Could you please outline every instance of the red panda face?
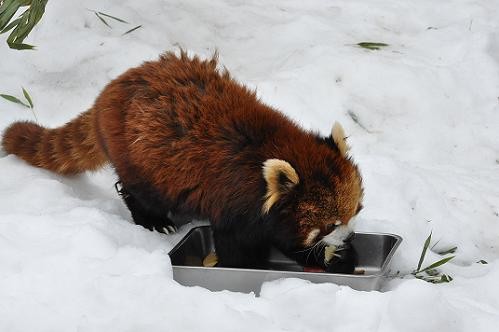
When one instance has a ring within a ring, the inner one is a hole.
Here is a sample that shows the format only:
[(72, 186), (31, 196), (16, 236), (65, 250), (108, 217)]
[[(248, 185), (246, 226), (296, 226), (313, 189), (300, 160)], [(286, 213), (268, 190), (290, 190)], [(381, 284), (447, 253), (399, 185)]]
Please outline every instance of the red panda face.
[(337, 152), (330, 152), (335, 155), (335, 163), (330, 168), (315, 170), (320, 173), (319, 179), (301, 178), (294, 168), (287, 161), (276, 159), (269, 159), (264, 163), (263, 174), (267, 184), (267, 191), (262, 209), (262, 213), (267, 213), (276, 204), (281, 210), (281, 216), (284, 224), (282, 226), (294, 231), (288, 236), (291, 243), (284, 244), (288, 247), (301, 248), (308, 248), (321, 241), (329, 245), (339, 246), (352, 233), (348, 223), (359, 212), (362, 207), (363, 190), (361, 177), (358, 169), (346, 155), (348, 148), (345, 143), (343, 130), (335, 124), (337, 132), (333, 129), (332, 137), (337, 148)]
[[(265, 211), (268, 205), (280, 210), (278, 222), (286, 235), (286, 239), (280, 239), (288, 242), (281, 244), (288, 248), (302, 249), (309, 248), (321, 241), (329, 245), (341, 246), (352, 231), (348, 223), (360, 212), (363, 193), (360, 174), (355, 166), (348, 161), (344, 161), (349, 163), (349, 167), (341, 167), (348, 173), (336, 175), (329, 180), (326, 186), (323, 181), (316, 181), (308, 179), (304, 179), (299, 182), (286, 182), (287, 177), (282, 174), (275, 176), (276, 179), (280, 178), (280, 183), (275, 186), (280, 192), (271, 194), (267, 193), (267, 200), (263, 207)], [(283, 172), (291, 166), (284, 161), (273, 160), (272, 164), (281, 166), (280, 171)], [(266, 165), (271, 164), (267, 161)]]
[(319, 241), (323, 241), (329, 245), (333, 245), (337, 246), (342, 245), (345, 238), (352, 232), (349, 223), (355, 215), (357, 215), (361, 208), (362, 194), (361, 180), (357, 170), (353, 169), (353, 176), (340, 179), (336, 178), (331, 181), (333, 184), (327, 187), (323, 185), (316, 185), (310, 189), (304, 188), (304, 192), (303, 196), (296, 204), (293, 214), (298, 227), (300, 246), (306, 248), (312, 246)]

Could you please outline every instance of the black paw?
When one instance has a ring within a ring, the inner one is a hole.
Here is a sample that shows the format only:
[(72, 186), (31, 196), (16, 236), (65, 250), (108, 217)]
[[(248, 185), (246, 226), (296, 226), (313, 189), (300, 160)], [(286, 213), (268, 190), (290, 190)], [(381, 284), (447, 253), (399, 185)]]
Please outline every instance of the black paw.
[(117, 181), (115, 184), (115, 188), (117, 192), (123, 199), (130, 211), (133, 219), (135, 223), (144, 227), (152, 231), (157, 231), (166, 234), (171, 234), (176, 232), (177, 228), (173, 222), (167, 217), (166, 213), (148, 208), (144, 207), (144, 204), (139, 200), (125, 187), (121, 181)]
[(329, 273), (335, 273), (352, 274), (354, 271), (358, 263), (358, 256), (356, 251), (354, 247), (348, 244), (341, 248), (337, 249), (333, 257), (330, 262), (326, 264), (325, 271)]
[(154, 228), (157, 231), (161, 233), (168, 234), (166, 235), (176, 233), (178, 229), (174, 224), (168, 224), (164, 226), (159, 226), (155, 225)]
[(143, 226), (148, 229), (152, 231), (156, 231), (165, 234), (174, 234), (177, 230), (177, 226), (167, 217), (160, 217), (154, 216), (148, 215), (150, 216), (133, 216), (135, 223)]

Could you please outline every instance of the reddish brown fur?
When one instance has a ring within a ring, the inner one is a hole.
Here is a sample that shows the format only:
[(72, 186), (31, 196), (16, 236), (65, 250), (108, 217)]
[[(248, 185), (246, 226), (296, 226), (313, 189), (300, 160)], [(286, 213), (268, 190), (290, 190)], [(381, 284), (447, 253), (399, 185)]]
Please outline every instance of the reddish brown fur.
[(5, 131), (2, 143), (3, 147), (7, 153), (15, 154), (32, 165), (50, 170), (58, 173), (67, 175), (79, 173), (88, 170), (95, 170), (101, 167), (107, 160), (96, 140), (95, 125), (95, 112), (91, 110), (61, 127), (54, 129), (48, 129), (31, 122), (19, 122), (12, 125)]
[(262, 163), (269, 158), (281, 159), (290, 163), (300, 177), (300, 200), (287, 207), (294, 216), (293, 222), (298, 223), (300, 242), (320, 222), (321, 234), (338, 219), (346, 223), (356, 214), (362, 195), (361, 180), (356, 166), (340, 154), (336, 148), (313, 133), (303, 130), (284, 115), (258, 100), (254, 93), (231, 78), (227, 72), (220, 73), (215, 59), (208, 61), (188, 57), (184, 52), (179, 58), (172, 53), (165, 53), (158, 61), (146, 62), (142, 66), (129, 70), (109, 84), (100, 95), (92, 108), (64, 126), (56, 129), (45, 129), (33, 123), (15, 123), (4, 133), (3, 146), (7, 152), (16, 154), (31, 164), (63, 174), (70, 174), (97, 169), (107, 160), (112, 163), (124, 184), (131, 185), (150, 186), (160, 198), (169, 202), (169, 208), (178, 212), (193, 212), (199, 217), (211, 219), (214, 224), (221, 223), (223, 219), (259, 219), (266, 185), (262, 175)]

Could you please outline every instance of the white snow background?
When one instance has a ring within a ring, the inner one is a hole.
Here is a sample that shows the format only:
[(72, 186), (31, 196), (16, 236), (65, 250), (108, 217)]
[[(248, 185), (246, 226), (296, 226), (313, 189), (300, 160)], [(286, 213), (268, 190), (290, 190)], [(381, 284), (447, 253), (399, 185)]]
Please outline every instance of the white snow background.
[[(409, 276), (387, 280), (381, 292), (363, 292), (332, 284), (314, 284), (293, 278), (264, 284), (261, 295), (210, 291), (197, 287), (184, 287), (173, 281), (168, 251), (192, 225), (183, 226), (178, 234), (171, 236), (154, 233), (133, 224), (129, 212), (114, 191), (115, 175), (110, 167), (102, 171), (68, 178), (29, 166), (15, 156), (0, 156), (0, 331), (397, 331), (497, 331), (499, 318), (499, 0), (456, 1), (364, 0), (259, 1), (157, 0), (131, 1), (48, 1), (45, 16), (26, 41), (37, 46), (37, 51), (17, 51), (6, 48), (4, 34), (0, 38), (0, 93), (22, 96), (21, 85), (31, 93), (39, 123), (53, 127), (63, 124), (90, 107), (100, 90), (120, 73), (179, 45), (193, 53), (208, 58), (217, 48), (222, 63), (241, 82), (257, 90), (262, 100), (280, 109), (305, 127), (328, 134), (334, 121), (339, 120), (346, 129), (353, 156), (363, 173), (365, 188), (365, 208), (356, 220), (355, 230), (398, 233), (405, 239), (393, 260), (392, 273)], [(450, 283), (436, 285), (409, 277), (418, 262), (423, 243), (432, 230), (434, 250), (427, 253), (426, 265), (443, 257), (435, 253), (457, 245), (456, 258), (440, 268), (455, 279)], [(34, 120), (29, 110), (2, 99), (0, 103), (0, 131), (16, 120)], [(113, 28), (107, 28), (89, 9), (98, 10), (129, 21), (128, 25), (108, 19)], [(354, 45), (366, 41), (389, 43), (385, 48), (374, 52)], [(141, 23), (142, 28), (123, 36), (123, 32)]]

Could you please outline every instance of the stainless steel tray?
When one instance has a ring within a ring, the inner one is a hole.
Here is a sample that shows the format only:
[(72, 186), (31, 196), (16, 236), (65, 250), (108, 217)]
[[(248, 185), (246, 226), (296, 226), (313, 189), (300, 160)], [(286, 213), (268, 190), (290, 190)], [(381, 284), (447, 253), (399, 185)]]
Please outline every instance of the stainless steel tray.
[(210, 226), (200, 226), (192, 229), (169, 253), (173, 269), (173, 278), (182, 285), (191, 286), (200, 286), (215, 291), (226, 290), (242, 292), (255, 292), (257, 295), (263, 282), (284, 278), (298, 278), (317, 283), (331, 282), (340, 285), (346, 285), (358, 290), (378, 290), (384, 277), (388, 272), (388, 266), (393, 255), (402, 240), (400, 236), (391, 234), (371, 233), (356, 233), (352, 243), (358, 255), (358, 264), (355, 268), (354, 274), (341, 274), (318, 272), (303, 272), (303, 267), (276, 250), (272, 251), (269, 260), (269, 264), (272, 268), (267, 270), (212, 267), (203, 267), (202, 261), (209, 253), (214, 251), (214, 243)]

